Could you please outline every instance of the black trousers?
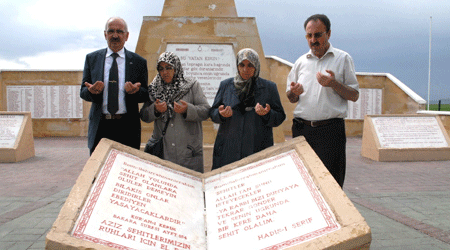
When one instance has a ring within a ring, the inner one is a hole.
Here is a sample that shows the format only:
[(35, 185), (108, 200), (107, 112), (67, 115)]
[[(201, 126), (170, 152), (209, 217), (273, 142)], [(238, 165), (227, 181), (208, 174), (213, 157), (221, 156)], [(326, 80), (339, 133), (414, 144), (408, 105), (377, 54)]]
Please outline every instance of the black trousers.
[(102, 118), (99, 125), (95, 140), (94, 146), (90, 152), (91, 155), (102, 138), (107, 138), (125, 145), (138, 149), (140, 149), (140, 130), (138, 134), (134, 131), (130, 130), (130, 119), (129, 115), (124, 115), (123, 119), (113, 119), (109, 120)]
[(345, 123), (343, 119), (333, 119), (332, 123), (317, 127), (312, 127), (294, 118), (293, 122), (292, 131), (293, 137), (304, 136), (306, 140), (332, 175), (342, 189), (344, 183), (346, 167), (346, 146)]

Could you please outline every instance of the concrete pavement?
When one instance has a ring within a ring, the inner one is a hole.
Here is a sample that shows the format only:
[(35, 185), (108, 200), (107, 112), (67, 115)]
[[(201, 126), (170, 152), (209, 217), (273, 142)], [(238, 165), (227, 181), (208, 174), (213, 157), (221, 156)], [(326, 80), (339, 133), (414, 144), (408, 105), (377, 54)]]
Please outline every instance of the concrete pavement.
[[(371, 227), (372, 233), (371, 249), (450, 249), (450, 161), (414, 162), (376, 162), (360, 156), (362, 138), (348, 138), (347, 149), (347, 173), (344, 190)], [(46, 235), (56, 218), (78, 176), (89, 157), (86, 138), (35, 138), (36, 157), (17, 163), (0, 163), (0, 249), (6, 250), (44, 249)]]

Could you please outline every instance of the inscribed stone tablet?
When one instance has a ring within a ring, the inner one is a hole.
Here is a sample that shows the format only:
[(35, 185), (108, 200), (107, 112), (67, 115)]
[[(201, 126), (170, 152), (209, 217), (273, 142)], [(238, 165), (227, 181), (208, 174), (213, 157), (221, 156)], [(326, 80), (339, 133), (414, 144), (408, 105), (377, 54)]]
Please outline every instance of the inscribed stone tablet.
[(237, 71), (236, 66), (236, 60), (232, 45), (228, 44), (168, 44), (166, 50), (173, 52), (180, 58), (183, 68), (185, 76), (195, 78), (200, 84), (209, 104), (212, 105), (221, 81), (235, 76)]
[(7, 86), (7, 111), (30, 111), (33, 119), (42, 118), (83, 118), (83, 106), (82, 99), (79, 97), (80, 93), (80, 87), (77, 85), (60, 85), (58, 86), (50, 85), (44, 86)]
[(205, 231), (204, 224), (204, 203), (201, 179), (159, 165), (116, 150), (111, 150), (109, 155), (102, 168), (72, 232), (73, 237), (121, 249), (205, 249), (204, 235)]
[(207, 237), (208, 249), (280, 249), (301, 243), (341, 229), (333, 213), (317, 188), (302, 161), (294, 150), (282, 154), (224, 173), (205, 179), (205, 193), (207, 216)]
[(378, 139), (382, 148), (429, 148), (448, 147), (448, 144), (442, 131), (435, 117), (431, 116), (419, 117), (406, 116), (402, 117), (373, 117), (372, 119)]
[(348, 101), (348, 114), (347, 119), (364, 119), (365, 115), (378, 115), (382, 113), (382, 89), (378, 89), (360, 88), (359, 92), (360, 92), (359, 98), (356, 102)]
[(24, 117), (23, 115), (0, 115), (0, 148), (13, 148), (16, 142)]

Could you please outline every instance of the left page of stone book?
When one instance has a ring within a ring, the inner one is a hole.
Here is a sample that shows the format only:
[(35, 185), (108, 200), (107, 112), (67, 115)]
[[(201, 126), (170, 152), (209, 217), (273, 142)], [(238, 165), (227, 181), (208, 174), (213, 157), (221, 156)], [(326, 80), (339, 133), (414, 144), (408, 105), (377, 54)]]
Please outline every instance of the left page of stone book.
[(78, 238), (119, 249), (206, 249), (204, 210), (204, 195), (202, 185), (202, 179), (155, 163), (144, 160), (133, 155), (112, 149), (109, 154), (92, 188), (73, 229), (72, 236)]

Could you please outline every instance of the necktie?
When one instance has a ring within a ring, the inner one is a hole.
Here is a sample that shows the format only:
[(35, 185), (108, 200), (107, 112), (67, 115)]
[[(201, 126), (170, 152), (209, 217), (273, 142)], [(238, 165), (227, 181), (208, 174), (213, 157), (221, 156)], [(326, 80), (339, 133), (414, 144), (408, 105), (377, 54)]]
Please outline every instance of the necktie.
[(117, 112), (118, 108), (118, 79), (119, 81), (118, 74), (118, 67), (116, 59), (119, 55), (116, 53), (111, 54), (112, 58), (113, 56), (113, 61), (112, 65), (110, 69), (108, 87), (108, 112), (112, 115), (113, 115)]

